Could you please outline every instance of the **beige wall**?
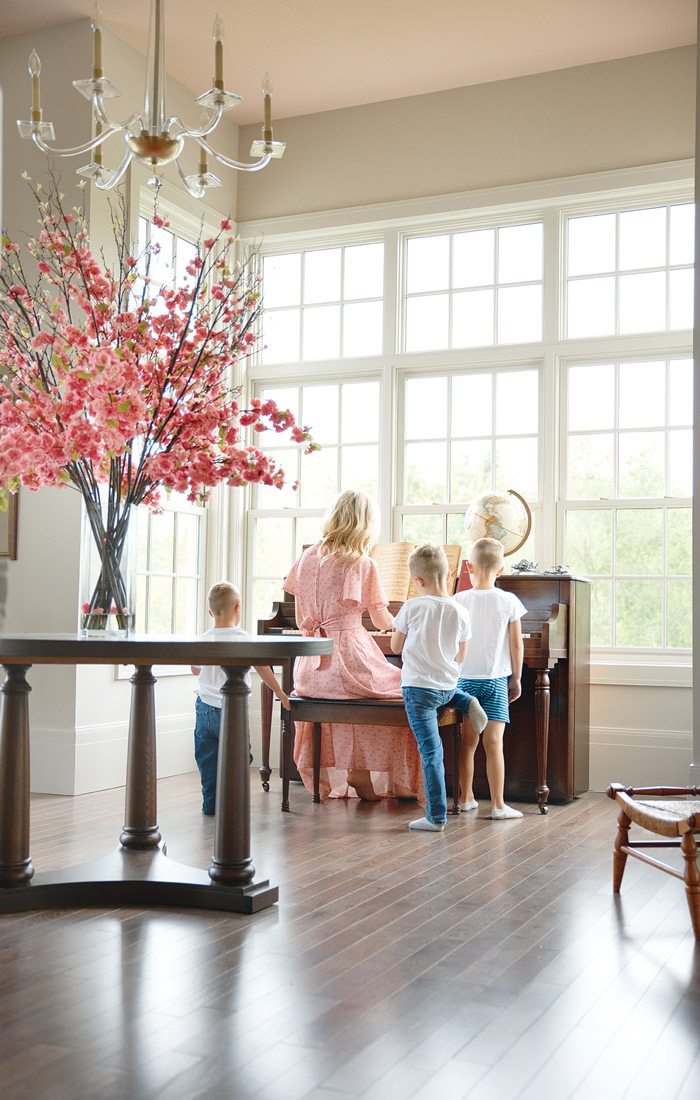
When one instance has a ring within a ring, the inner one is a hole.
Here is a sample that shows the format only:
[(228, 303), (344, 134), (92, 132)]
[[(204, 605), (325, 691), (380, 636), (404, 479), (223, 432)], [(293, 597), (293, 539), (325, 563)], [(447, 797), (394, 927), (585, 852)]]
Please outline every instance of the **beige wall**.
[[(257, 174), (242, 177), (239, 182), (238, 221), (243, 221), (444, 194), (682, 159), (694, 155), (695, 48), (687, 47), (636, 57), (275, 122), (275, 138), (289, 143), (284, 158)], [(240, 151), (246, 151), (259, 126), (241, 128)]]

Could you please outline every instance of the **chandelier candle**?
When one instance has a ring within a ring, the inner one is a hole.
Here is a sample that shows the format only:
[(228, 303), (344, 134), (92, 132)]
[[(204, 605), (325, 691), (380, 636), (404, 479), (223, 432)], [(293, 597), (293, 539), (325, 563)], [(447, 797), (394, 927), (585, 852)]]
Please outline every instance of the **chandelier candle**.
[[(253, 172), (266, 167), (272, 158), (281, 158), (286, 148), (285, 142), (273, 141), (270, 97), (272, 86), (267, 73), (263, 82), (264, 102), (263, 140), (253, 141), (249, 155), (258, 158), (246, 164), (232, 159), (215, 150), (207, 140), (217, 127), (224, 113), (242, 103), (242, 97), (225, 90), (223, 74), (223, 21), (218, 13), (213, 26), (214, 50), (214, 75), (212, 87), (196, 100), (207, 111), (199, 129), (187, 127), (179, 117), (168, 115), (165, 97), (166, 70), (165, 59), (165, 0), (151, 0), (148, 50), (143, 108), (123, 123), (113, 121), (107, 114), (104, 101), (119, 97), (119, 90), (104, 76), (102, 64), (102, 21), (97, 4), (92, 22), (93, 41), (92, 78), (73, 81), (73, 85), (92, 105), (94, 121), (99, 126), (93, 139), (73, 148), (57, 148), (49, 143), (55, 140), (52, 124), (42, 122), (39, 93), (40, 62), (34, 50), (31, 55), (29, 72), (32, 78), (32, 108), (30, 121), (20, 120), (18, 126), (21, 137), (31, 140), (40, 151), (50, 156), (69, 157), (96, 150), (94, 159), (77, 170), (78, 174), (92, 181), (101, 190), (111, 189), (121, 181), (134, 157), (146, 164), (152, 173), (148, 183), (157, 189), (161, 182), (160, 170), (173, 162), (184, 186), (193, 197), (202, 198), (208, 189), (222, 184), (207, 168), (206, 156), (233, 170)], [(98, 151), (115, 134), (121, 134), (126, 147), (120, 164), (114, 169), (106, 168)], [(186, 176), (179, 159), (189, 139), (200, 146), (199, 171)]]

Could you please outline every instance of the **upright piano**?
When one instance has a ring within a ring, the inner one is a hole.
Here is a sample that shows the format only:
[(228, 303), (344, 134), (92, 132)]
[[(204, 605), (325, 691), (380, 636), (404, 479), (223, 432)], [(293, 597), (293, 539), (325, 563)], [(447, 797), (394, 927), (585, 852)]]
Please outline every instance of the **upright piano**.
[[(518, 801), (536, 801), (542, 813), (546, 813), (547, 801), (566, 802), (588, 789), (589, 759), (589, 681), (590, 582), (569, 575), (509, 574), (498, 579), (499, 586), (515, 593), (528, 610), (522, 621), (524, 640), (524, 663), (521, 698), (511, 705), (511, 723), (505, 735), (506, 797)], [(283, 600), (275, 602), (269, 616), (258, 621), (258, 634), (283, 634), (297, 631), (294, 597), (286, 593)], [(268, 791), (271, 772), (269, 761), (273, 693), (263, 684), (261, 688), (263, 745), (260, 772), (263, 788)], [(483, 754), (479, 747), (475, 765), (475, 793), (478, 798), (489, 798)], [(389, 635), (375, 632), (367, 615), (364, 622), (387, 659), (399, 661), (390, 651)], [(282, 687), (287, 693), (293, 689), (293, 671), (291, 666), (282, 669)], [(389, 604), (389, 611), (395, 615), (402, 604)]]

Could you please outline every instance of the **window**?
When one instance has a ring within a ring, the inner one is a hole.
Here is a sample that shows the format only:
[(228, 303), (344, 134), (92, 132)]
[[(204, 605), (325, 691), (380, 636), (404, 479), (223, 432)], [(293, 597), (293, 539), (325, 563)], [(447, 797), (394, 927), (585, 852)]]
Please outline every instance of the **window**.
[[(688, 181), (673, 182), (661, 199), (656, 174), (650, 174), (653, 190), (582, 197), (544, 192), (540, 205), (529, 186), (520, 207), (513, 203), (498, 211), (467, 210), (450, 214), (406, 216), (406, 204), (366, 244), (367, 228), (335, 227), (341, 245), (325, 247), (326, 224), (296, 240), (268, 238), (263, 268), (267, 349), (248, 372), (255, 390), (289, 406), (322, 445), (321, 452), (301, 459), (293, 448), (275, 447), (273, 452), (300, 486), (298, 492), (256, 489), (248, 528), (247, 579), (256, 589), (247, 602), (261, 617), (281, 595), (281, 581), (302, 545), (318, 538), (321, 517), (340, 488), (362, 488), (379, 503), (383, 539), (464, 544), (464, 514), (471, 500), (487, 491), (514, 489), (527, 499), (534, 517), (529, 541), (516, 553), (546, 569), (562, 564), (593, 581), (593, 646), (642, 665), (649, 655), (685, 663), (690, 644), (691, 364), (694, 211)], [(377, 327), (365, 326), (367, 359), (346, 350), (348, 304), (372, 305)], [(351, 261), (360, 273), (354, 284), (348, 275)]]
[[(196, 634), (201, 630), (204, 578), (204, 541), (206, 533), (206, 514), (204, 508), (191, 505), (182, 494), (172, 493), (163, 499), (163, 513), (155, 514), (142, 507), (138, 509), (137, 536), (137, 631), (160, 634)], [(183, 283), (186, 278), (186, 268), (196, 255), (195, 241), (202, 229), (202, 225), (176, 213), (172, 220), (179, 224), (177, 229), (155, 226), (150, 217), (140, 216), (138, 226), (140, 255), (150, 240), (153, 246), (149, 271), (150, 285), (154, 292), (162, 286)], [(140, 294), (144, 284), (136, 283), (135, 293)], [(166, 308), (163, 302), (154, 307), (161, 311)]]
[(313, 250), (264, 257), (263, 264), (264, 312), (262, 361), (266, 364), (375, 356), (381, 354), (383, 325), (383, 281), (384, 251), (382, 243), (372, 243)]
[[(265, 450), (286, 470), (288, 485), (283, 490), (262, 486), (256, 487), (256, 511), (253, 516), (254, 537), (251, 548), (254, 563), (252, 574), (255, 621), (269, 611), (272, 600), (281, 598), (280, 582), (304, 545), (314, 542), (320, 537), (321, 520), (328, 506), (341, 490), (351, 488), (363, 491), (375, 502), (379, 497), (379, 412), (380, 384), (377, 379), (358, 379), (347, 383), (323, 383), (280, 387), (264, 386), (261, 395), (274, 399), (281, 408), (289, 408), (301, 423), (313, 425), (314, 438), (323, 448), (318, 452), (305, 457), (295, 445), (276, 448), (265, 445)], [(296, 493), (291, 486), (298, 479), (300, 484)], [(292, 509), (302, 514), (278, 514)]]
[[(514, 487), (533, 503), (539, 499), (539, 369), (486, 370), (477, 368), (448, 374), (409, 375), (404, 380), (403, 435), (399, 451), (402, 456), (402, 493), (399, 507), (401, 539), (414, 542), (460, 543), (467, 550), (463, 535), (464, 509), (479, 494), (491, 489)], [(522, 551), (527, 556), (531, 541)]]
[(405, 320), (404, 349), (408, 352), (531, 342), (542, 340), (543, 312), (543, 227), (541, 222), (429, 236), (408, 237), (405, 242)]
[(653, 332), (693, 328), (694, 205), (681, 204), (569, 218), (567, 223), (566, 336), (570, 338)]
[(571, 363), (567, 369), (567, 441), (565, 523), (565, 558), (572, 570), (594, 579), (592, 639), (593, 645), (661, 649), (685, 649), (691, 646), (691, 584), (692, 360), (679, 358), (601, 363)]
[(203, 508), (189, 504), (185, 498), (173, 493), (164, 503), (162, 513), (155, 514), (142, 507), (137, 510), (137, 632), (164, 634), (197, 634), (201, 628), (199, 613), (203, 580)]

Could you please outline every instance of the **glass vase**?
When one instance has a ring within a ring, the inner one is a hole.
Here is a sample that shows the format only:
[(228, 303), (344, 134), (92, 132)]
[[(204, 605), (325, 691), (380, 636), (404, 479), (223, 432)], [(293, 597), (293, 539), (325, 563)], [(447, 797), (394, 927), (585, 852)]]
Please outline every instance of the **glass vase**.
[(135, 516), (130, 508), (110, 508), (101, 497), (99, 504), (93, 500), (83, 502), (79, 621), (79, 631), (84, 637), (127, 636), (134, 631), (136, 584), (136, 529)]

